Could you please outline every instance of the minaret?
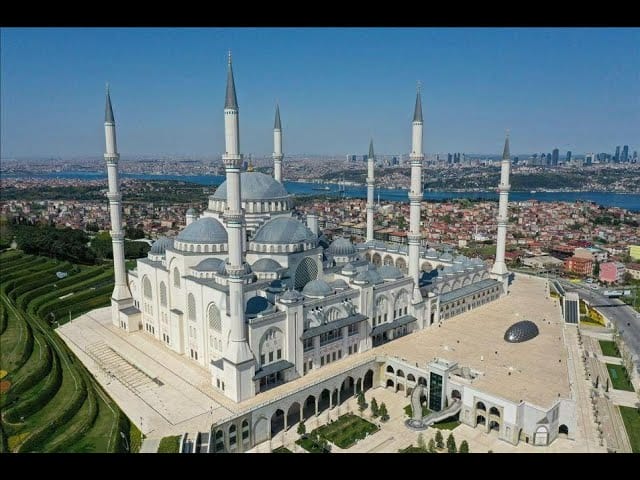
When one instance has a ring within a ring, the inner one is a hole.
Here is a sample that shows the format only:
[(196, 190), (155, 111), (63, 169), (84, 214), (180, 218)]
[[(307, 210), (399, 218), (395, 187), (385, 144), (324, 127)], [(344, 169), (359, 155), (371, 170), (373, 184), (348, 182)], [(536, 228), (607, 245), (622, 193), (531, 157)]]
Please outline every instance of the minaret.
[(228, 235), (228, 263), (225, 268), (228, 274), (229, 296), (230, 328), (229, 340), (224, 359), (223, 375), (226, 380), (225, 394), (238, 403), (255, 395), (253, 382), (254, 368), (253, 356), (246, 339), (243, 285), (245, 278), (245, 267), (242, 256), (243, 248), (243, 237), (244, 213), (241, 206), (241, 195), (240, 172), (243, 157), (240, 153), (239, 142), (239, 113), (232, 67), (231, 53), (229, 51), (226, 94), (224, 111), (225, 127), (225, 152), (222, 159), (225, 166), (227, 187), (227, 207), (224, 214)]
[(373, 226), (374, 214), (374, 186), (375, 182), (374, 177), (374, 156), (373, 139), (371, 139), (369, 148), (368, 161), (367, 190), (367, 205), (366, 209), (367, 213), (367, 225), (366, 242), (374, 242), (374, 230)]
[(119, 155), (117, 149), (115, 123), (108, 84), (107, 86), (105, 116), (105, 134), (106, 148), (104, 156), (107, 165), (108, 181), (108, 190), (107, 197), (109, 201), (111, 225), (115, 284), (111, 299), (112, 307), (112, 323), (116, 326), (120, 326), (119, 315), (118, 311), (122, 308), (133, 305), (133, 302), (127, 281), (124, 254), (124, 235), (121, 224), (121, 195), (119, 189), (118, 167)]
[(491, 271), (491, 276), (495, 279), (503, 282), (503, 294), (507, 294), (509, 272), (505, 263), (505, 254), (506, 236), (508, 217), (508, 196), (510, 188), (509, 180), (510, 172), (510, 154), (509, 137), (507, 133), (501, 164), (501, 172), (500, 183), (498, 188), (499, 194), (499, 206), (497, 220), (498, 229), (497, 230), (497, 244), (495, 261)]
[(282, 131), (279, 107), (277, 104), (276, 109), (274, 128), (274, 151), (273, 155), (274, 163), (274, 177), (277, 182), (282, 182), (282, 161), (283, 157), (282, 146)]
[(412, 126), (412, 149), (410, 154), (411, 174), (411, 183), (410, 190), (408, 195), (410, 203), (410, 230), (407, 236), (408, 241), (409, 259), (409, 275), (414, 279), (414, 291), (413, 293), (414, 303), (422, 300), (419, 290), (419, 255), (421, 239), (420, 225), (421, 209), (421, 201), (423, 197), (421, 172), (423, 159), (424, 159), (422, 141), (423, 143), (423, 121), (420, 90), (420, 86), (418, 86)]

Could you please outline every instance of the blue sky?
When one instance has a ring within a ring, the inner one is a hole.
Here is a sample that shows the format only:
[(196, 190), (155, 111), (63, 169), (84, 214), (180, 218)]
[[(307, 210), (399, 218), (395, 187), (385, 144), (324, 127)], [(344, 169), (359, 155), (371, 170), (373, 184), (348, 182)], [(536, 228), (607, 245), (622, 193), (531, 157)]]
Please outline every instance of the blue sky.
[(121, 155), (159, 154), (218, 155), (223, 151), (223, 109), (227, 50), (232, 48), (240, 114), (242, 153), (259, 155), (272, 152), (272, 130), (275, 101), (280, 101), (286, 153), (366, 153), (372, 135), (378, 154), (402, 153), (410, 150), (410, 127), (417, 80), (422, 81), (426, 153), (454, 152), (500, 153), (506, 128), (511, 130), (512, 153), (551, 151), (554, 147), (575, 152), (612, 151), (618, 144), (640, 149), (640, 29), (456, 28), (136, 28), (52, 28), (24, 29), (2, 28), (1, 34), (1, 157), (101, 155), (104, 149), (103, 126), (105, 81), (111, 85)]

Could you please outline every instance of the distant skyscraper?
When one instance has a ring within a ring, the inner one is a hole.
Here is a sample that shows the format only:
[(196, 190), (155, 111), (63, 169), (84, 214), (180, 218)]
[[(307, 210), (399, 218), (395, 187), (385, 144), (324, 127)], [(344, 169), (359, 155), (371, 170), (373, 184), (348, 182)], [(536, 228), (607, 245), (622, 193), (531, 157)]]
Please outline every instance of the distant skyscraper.
[(447, 156), (447, 163), (450, 164), (452, 163), (453, 159), (453, 157), (451, 153), (448, 153)]
[(594, 155), (593, 153), (590, 153), (585, 156), (585, 165), (590, 165), (593, 163)]
[(637, 162), (638, 157), (638, 153), (639, 152), (635, 151), (633, 153), (633, 159), (634, 163)]
[(629, 146), (625, 144), (622, 151), (621, 162), (627, 162), (629, 158)]
[(614, 162), (618, 163), (620, 160), (620, 146), (617, 146), (615, 152), (614, 158)]
[(554, 148), (552, 152), (552, 156), (551, 161), (552, 165), (557, 166), (559, 161), (559, 150), (558, 148)]
[(571, 151), (567, 151), (566, 158), (566, 163), (569, 163), (571, 160), (572, 153)]

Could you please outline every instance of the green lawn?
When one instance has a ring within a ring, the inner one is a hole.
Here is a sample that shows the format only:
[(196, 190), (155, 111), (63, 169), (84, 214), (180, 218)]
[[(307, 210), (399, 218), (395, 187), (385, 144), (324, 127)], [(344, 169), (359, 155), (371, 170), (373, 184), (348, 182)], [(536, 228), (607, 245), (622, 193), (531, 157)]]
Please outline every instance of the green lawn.
[(435, 428), (443, 430), (452, 430), (462, 423), (458, 420), (454, 420), (452, 421), (444, 421), (433, 424), (432, 427)]
[(627, 378), (627, 374), (626, 370), (623, 365), (606, 364), (609, 375), (611, 379), (612, 385), (614, 389), (630, 391), (635, 391), (632, 385)]
[(603, 355), (613, 357), (620, 357), (620, 355), (617, 346), (614, 341), (599, 340), (599, 344), (600, 344)]
[(640, 413), (637, 408), (621, 406), (618, 406), (619, 409), (624, 422), (625, 426), (631, 445), (633, 453), (640, 453)]
[(179, 453), (179, 449), (180, 435), (176, 436), (172, 436), (164, 437), (161, 441), (158, 448), (158, 453)]
[(376, 432), (379, 428), (374, 424), (365, 420), (360, 417), (353, 414), (347, 414), (340, 417), (337, 421), (321, 427), (317, 429), (318, 435), (325, 438), (332, 443), (343, 449), (347, 449), (352, 446), (358, 441)]
[(272, 451), (272, 453), (293, 453), (292, 451), (285, 447), (281, 446)]
[[(65, 289), (86, 291), (86, 282), (96, 282), (102, 272), (101, 282), (113, 282), (109, 270), (102, 267), (80, 267), (64, 262), (13, 252), (0, 254), (3, 273), (0, 279), (0, 313), (3, 318), (0, 331), (0, 341), (2, 369), (7, 371), (3, 392), (0, 396), (2, 439), (3, 448), (15, 452), (123, 452), (120, 431), (129, 432), (129, 422), (116, 405), (100, 387), (52, 328), (47, 315), (55, 308), (64, 308), (64, 315), (98, 307), (97, 289), (86, 294), (77, 303), (74, 299), (58, 300)], [(57, 270), (69, 271), (69, 276), (62, 281), (55, 276)], [(46, 308), (37, 309), (48, 302)]]
[[(404, 411), (407, 416), (411, 418), (412, 418), (413, 414), (413, 412), (411, 404), (409, 404), (404, 407)], [(431, 412), (426, 405), (422, 405), (422, 416), (424, 417), (431, 413)]]

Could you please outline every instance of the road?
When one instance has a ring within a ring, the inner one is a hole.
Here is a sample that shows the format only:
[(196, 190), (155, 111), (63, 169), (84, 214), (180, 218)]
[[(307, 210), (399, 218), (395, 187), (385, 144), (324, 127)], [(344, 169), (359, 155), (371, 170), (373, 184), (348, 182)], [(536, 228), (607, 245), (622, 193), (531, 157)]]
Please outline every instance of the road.
[(619, 332), (625, 343), (633, 354), (636, 369), (640, 374), (640, 319), (632, 308), (624, 304), (621, 300), (613, 298), (609, 298), (592, 289), (575, 284), (560, 279), (560, 281), (566, 291), (575, 291), (592, 306), (596, 308), (617, 326)]

